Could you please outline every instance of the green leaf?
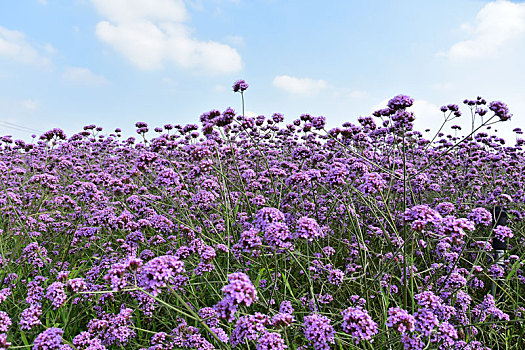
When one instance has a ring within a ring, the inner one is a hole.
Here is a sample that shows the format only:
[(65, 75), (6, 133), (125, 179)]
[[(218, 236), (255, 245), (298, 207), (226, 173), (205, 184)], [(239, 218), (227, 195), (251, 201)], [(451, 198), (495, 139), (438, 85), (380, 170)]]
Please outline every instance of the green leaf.
[(30, 344), (27, 339), (25, 335), (24, 331), (21, 330), (20, 333), (21, 338), (25, 346), (30, 346)]

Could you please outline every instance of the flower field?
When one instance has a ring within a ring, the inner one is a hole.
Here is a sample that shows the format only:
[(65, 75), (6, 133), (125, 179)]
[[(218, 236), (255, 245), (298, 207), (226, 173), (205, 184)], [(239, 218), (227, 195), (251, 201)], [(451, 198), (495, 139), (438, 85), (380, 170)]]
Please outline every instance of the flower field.
[[(413, 129), (414, 115), (407, 110), (414, 100), (401, 94), (371, 116), (327, 130), (324, 117), (305, 114), (288, 123), (280, 113), (252, 118), (231, 109), (203, 113), (199, 125), (167, 125), (149, 130), (147, 123), (137, 122), (137, 138), (123, 138), (119, 129), (107, 136), (94, 124), (68, 138), (60, 128), (51, 130), (32, 143), (1, 137), (0, 166), (0, 349), (148, 349), (466, 349), (525, 349), (525, 224), (525, 160), (519, 128), (515, 146), (493, 135), (489, 127), (512, 117), (505, 103), (474, 99), (442, 107), (444, 126), (433, 138)], [(457, 137), (460, 128), (451, 124), (455, 118), (472, 118), (472, 129)], [(240, 80), (232, 88), (242, 96), (242, 111), (248, 85)]]

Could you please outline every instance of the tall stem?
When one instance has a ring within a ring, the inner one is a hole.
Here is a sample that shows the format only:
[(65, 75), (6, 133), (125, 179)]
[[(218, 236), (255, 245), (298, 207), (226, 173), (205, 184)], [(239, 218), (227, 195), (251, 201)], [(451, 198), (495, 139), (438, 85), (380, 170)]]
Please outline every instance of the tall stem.
[(244, 100), (244, 96), (242, 91), (241, 90), (242, 106), (242, 114), (244, 120), (245, 113)]

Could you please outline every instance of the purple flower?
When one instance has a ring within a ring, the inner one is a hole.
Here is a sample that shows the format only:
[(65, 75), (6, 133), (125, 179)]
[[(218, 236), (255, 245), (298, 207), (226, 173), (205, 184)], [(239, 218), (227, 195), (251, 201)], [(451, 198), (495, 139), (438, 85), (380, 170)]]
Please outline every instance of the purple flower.
[(437, 310), (442, 304), (442, 300), (432, 292), (430, 291), (425, 291), (423, 292), (415, 295), (414, 298), (418, 303), (420, 305), (425, 308), (428, 308), (432, 310)]
[(225, 299), (232, 301), (233, 304), (237, 305), (241, 305), (250, 306), (253, 302), (258, 301), (257, 292), (249, 277), (245, 274), (241, 272), (237, 272), (228, 275), (229, 284), (225, 286), (221, 289), (225, 294)]
[(326, 118), (323, 116), (317, 116), (319, 117), (314, 117), (312, 120), (312, 126), (316, 129), (318, 130), (323, 129), (326, 123)]
[(290, 301), (286, 300), (285, 300), (281, 302), (279, 312), (283, 313), (292, 314), (293, 314), (294, 310), (292, 306)]
[(87, 290), (87, 285), (84, 279), (82, 278), (73, 278), (75, 279), (68, 280), (67, 283), (67, 288), (71, 290), (76, 293), (78, 293)]
[(64, 305), (67, 299), (67, 296), (64, 289), (65, 285), (63, 283), (59, 282), (55, 282), (46, 288), (46, 298), (52, 301), (52, 305), (54, 306), (54, 309), (57, 309)]
[(290, 236), (290, 232), (287, 225), (281, 222), (273, 222), (267, 226), (265, 232), (264, 237), (267, 244), (274, 248), (284, 249), (292, 246), (291, 242), (289, 242)]
[(344, 331), (350, 334), (354, 337), (354, 341), (358, 344), (363, 340), (373, 341), (372, 337), (378, 333), (378, 327), (377, 323), (372, 320), (367, 311), (362, 308), (363, 307), (357, 306), (359, 307), (350, 307), (341, 312), (343, 319), (342, 327)]
[(185, 275), (184, 262), (179, 260), (174, 255), (167, 255), (163, 256), (157, 257), (149, 261), (139, 270), (138, 279), (139, 285), (155, 296), (159, 294), (161, 289), (169, 285), (175, 289), (175, 290), (183, 288), (188, 278)]
[(335, 331), (333, 327), (329, 318), (318, 314), (311, 314), (311, 315), (304, 317), (304, 333), (306, 338), (313, 346), (315, 350), (330, 350), (330, 344), (335, 344)]
[(255, 228), (259, 230), (264, 231), (271, 223), (278, 222), (283, 222), (285, 219), (284, 215), (279, 209), (269, 207), (265, 207), (257, 211), (254, 223)]
[(256, 315), (249, 315), (243, 316), (238, 319), (232, 332), (230, 338), (230, 342), (234, 347), (240, 344), (244, 344), (248, 340), (255, 340), (259, 338), (260, 333), (266, 331), (266, 327), (269, 323), (269, 316), (259, 313), (254, 314)]
[(486, 226), (487, 226), (491, 225), (492, 221), (492, 214), (487, 210), (484, 208), (480, 207), (472, 210), (470, 214), (466, 217), (470, 220), (476, 224), (480, 224)]
[(268, 332), (264, 332), (262, 336), (260, 336), (257, 343), (256, 350), (278, 350), (287, 349), (288, 347), (286, 346), (284, 341), (279, 333)]
[(227, 322), (233, 322), (235, 319), (235, 312), (237, 311), (238, 305), (233, 303), (232, 300), (225, 298), (219, 302), (213, 307), (219, 317), (223, 319), (226, 319)]
[(410, 315), (407, 311), (398, 307), (388, 308), (388, 316), (386, 325), (391, 328), (393, 328), (399, 333), (403, 334), (410, 330), (410, 332), (414, 331), (415, 325), (415, 320), (414, 316)]
[(428, 336), (432, 333), (433, 329), (440, 323), (437, 317), (434, 312), (428, 309), (424, 308), (419, 310), (415, 313), (416, 324), (415, 327), (416, 331), (421, 332), (423, 335)]
[(0, 311), (0, 332), (7, 332), (9, 327), (11, 326), (12, 322), (9, 316), (6, 312), (2, 311)]
[(275, 327), (287, 327), (289, 326), (295, 321), (295, 317), (289, 313), (285, 313), (279, 312), (272, 317), (272, 325)]
[(2, 288), (4, 289), (0, 290), (0, 303), (4, 302), (7, 298), (7, 297), (11, 295), (11, 289), (9, 288)]
[(451, 348), (455, 344), (455, 340), (459, 339), (457, 331), (454, 326), (447, 322), (442, 322), (438, 327), (438, 331), (437, 336), (432, 337), (434, 342), (440, 342), (443, 348)]
[(250, 86), (243, 80), (237, 80), (233, 85), (233, 91), (236, 92), (241, 92), (241, 93), (245, 91)]
[(509, 315), (505, 313), (496, 307), (494, 298), (491, 294), (487, 294), (484, 298), (483, 302), (472, 309), (472, 313), (476, 318), (479, 322), (483, 322), (491, 315), (501, 320), (508, 320), (510, 319)]
[(204, 322), (210, 326), (217, 326), (219, 322), (217, 312), (211, 307), (204, 307), (199, 310), (199, 315), (204, 321)]
[(440, 223), (442, 218), (440, 214), (435, 210), (431, 209), (428, 205), (418, 205), (406, 210), (403, 214), (403, 220), (410, 222), (420, 220), (425, 224), (430, 222), (435, 223)]
[(455, 207), (453, 203), (447, 202), (442, 202), (436, 206), (436, 210), (440, 213), (439, 214), (443, 216), (451, 214), (455, 209)]
[(344, 272), (339, 269), (330, 269), (328, 272), (328, 280), (331, 284), (339, 286), (343, 283), (344, 276)]
[(405, 95), (397, 95), (388, 102), (387, 106), (392, 110), (399, 110), (404, 109), (413, 105), (414, 100), (410, 97)]
[(29, 330), (36, 326), (41, 324), (40, 317), (42, 313), (42, 309), (40, 305), (31, 305), (30, 307), (22, 311), (20, 318), (20, 322), (19, 322), (21, 330)]
[(115, 263), (108, 271), (104, 278), (111, 286), (114, 291), (120, 290), (127, 286), (127, 282), (125, 276), (126, 272), (126, 268), (125, 264), (119, 263)]
[(513, 235), (512, 231), (509, 227), (505, 226), (498, 225), (494, 230), (494, 235), (498, 240), (503, 241), (509, 238), (509, 239), (513, 237)]
[(32, 350), (50, 350), (59, 349), (63, 343), (62, 336), (64, 332), (61, 328), (54, 328), (49, 328), (44, 331), (37, 336), (34, 341)]
[(306, 217), (301, 217), (297, 222), (297, 226), (296, 231), (293, 238), (302, 238), (311, 241), (325, 236), (325, 234), (315, 219), (310, 218)]
[(500, 101), (494, 101), (489, 104), (489, 109), (494, 112), (496, 116), (500, 118), (501, 121), (505, 121), (511, 118), (512, 116), (513, 115), (509, 113), (509, 110), (506, 104)]
[(9, 348), (12, 345), (11, 342), (7, 342), (7, 334), (3, 333), (1, 334), (0, 335), (0, 350), (5, 350)]
[(106, 350), (106, 347), (102, 343), (100, 339), (91, 333), (84, 331), (74, 337), (73, 341), (73, 345), (78, 349), (89, 350)]
[(374, 194), (382, 190), (386, 187), (387, 183), (383, 178), (382, 175), (376, 172), (369, 173), (365, 173), (363, 176), (364, 183), (357, 188), (364, 193), (370, 194)]

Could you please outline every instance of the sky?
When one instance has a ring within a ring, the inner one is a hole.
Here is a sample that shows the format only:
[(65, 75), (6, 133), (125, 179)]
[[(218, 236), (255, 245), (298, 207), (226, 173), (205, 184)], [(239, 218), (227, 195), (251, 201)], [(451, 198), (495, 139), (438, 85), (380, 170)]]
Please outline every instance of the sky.
[(438, 107), (452, 103), (460, 105), (464, 116), (449, 123), (444, 130), (455, 124), (470, 130), (469, 110), (461, 101), (481, 96), (488, 101), (500, 100), (507, 104), (513, 116), (510, 121), (496, 124), (490, 131), (510, 141), (516, 140), (513, 128), (525, 126), (525, 2), (504, 0), (489, 1), (477, 0), (369, 0), (365, 1), (335, 0), (317, 1), (306, 0), (0, 0), (0, 134), (27, 141), (52, 128), (62, 128), (69, 137), (91, 123), (102, 127), (107, 135), (118, 127), (128, 136), (134, 135), (134, 122), (143, 121), (154, 127), (166, 124), (198, 124), (200, 114), (215, 109), (224, 110), (229, 106), (241, 112), (241, 97), (232, 91), (232, 83), (243, 78), (250, 86), (244, 95), (247, 115), (282, 113), (289, 124), (303, 113), (326, 116), (328, 127), (336, 127), (347, 121), (357, 123), (357, 119), (385, 106), (389, 99), (399, 94), (413, 96), (416, 129), (436, 131), (444, 120)]

